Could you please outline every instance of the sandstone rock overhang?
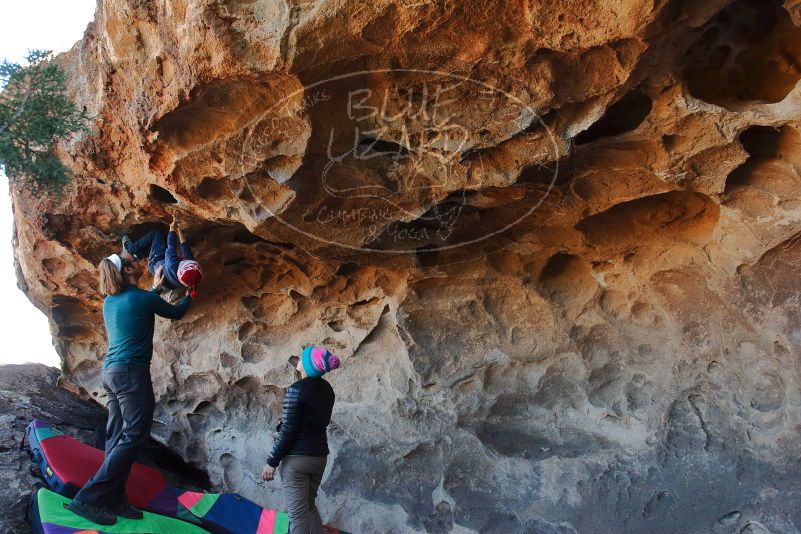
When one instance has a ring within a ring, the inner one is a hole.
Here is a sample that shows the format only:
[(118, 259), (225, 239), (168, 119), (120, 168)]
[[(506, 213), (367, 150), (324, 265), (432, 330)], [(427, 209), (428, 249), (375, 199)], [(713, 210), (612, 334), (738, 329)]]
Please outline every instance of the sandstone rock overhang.
[(142, 232), (175, 212), (185, 223), (206, 274), (201, 296), (185, 322), (159, 325), (154, 369), (159, 406), (156, 435), (194, 463), (208, 465), (214, 484), (280, 508), (279, 491), (258, 486), (248, 474), (260, 469), (280, 410), (281, 389), (293, 380), (289, 361), (304, 343), (326, 344), (343, 356), (343, 367), (331, 377), (339, 400), (331, 430), (332, 462), (320, 499), (324, 515), (351, 531), (613, 531), (741, 529), (786, 531), (799, 521), (799, 506), (788, 500), (798, 480), (799, 376), (799, 235), (801, 220), (798, 155), (801, 6), (793, 0), (580, 2), (276, 2), (103, 0), (82, 41), (59, 59), (69, 74), (72, 97), (95, 117), (93, 132), (59, 147), (76, 176), (75, 189), (62, 200), (41, 200), (13, 190), (19, 283), (50, 320), (63, 367), (63, 380), (100, 399), (98, 377), (105, 341), (93, 266), (117, 245), (122, 231)]

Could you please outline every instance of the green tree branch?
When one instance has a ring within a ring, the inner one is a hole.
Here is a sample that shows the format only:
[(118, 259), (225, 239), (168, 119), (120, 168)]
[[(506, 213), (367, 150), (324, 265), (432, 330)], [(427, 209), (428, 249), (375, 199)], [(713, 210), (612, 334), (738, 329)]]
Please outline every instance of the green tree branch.
[(7, 61), (0, 62), (0, 166), (11, 180), (22, 185), (36, 194), (60, 194), (69, 183), (71, 176), (69, 170), (57, 157), (54, 151), (56, 143), (72, 134), (88, 130), (89, 117), (65, 97), (66, 86), (64, 73), (52, 59), (50, 51), (34, 50), (28, 53), (26, 66)]

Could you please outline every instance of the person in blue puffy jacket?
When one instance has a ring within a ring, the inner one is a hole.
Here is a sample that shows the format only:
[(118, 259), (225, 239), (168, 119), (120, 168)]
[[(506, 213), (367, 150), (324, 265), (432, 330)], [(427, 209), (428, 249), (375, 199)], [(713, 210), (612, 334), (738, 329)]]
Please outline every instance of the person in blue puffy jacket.
[(290, 534), (323, 534), (323, 526), (315, 501), (326, 465), (329, 452), (327, 437), (327, 427), (330, 422), (335, 399), (335, 394), (330, 384), (323, 378), (324, 374), (340, 366), (340, 360), (324, 348), (311, 346), (304, 349), (297, 368), (301, 378), (287, 388), (283, 404), (283, 413), (275, 444), (262, 473), (263, 480), (273, 480), (277, 469), (280, 475), (287, 503), (287, 509), (290, 520)]

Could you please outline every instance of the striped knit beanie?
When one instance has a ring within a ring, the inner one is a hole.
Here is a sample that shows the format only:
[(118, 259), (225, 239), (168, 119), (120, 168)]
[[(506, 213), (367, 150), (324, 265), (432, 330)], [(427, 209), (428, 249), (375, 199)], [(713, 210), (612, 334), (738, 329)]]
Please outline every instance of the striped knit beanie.
[(304, 371), (310, 377), (320, 377), (327, 372), (340, 367), (340, 360), (328, 350), (321, 347), (311, 346), (304, 349), (301, 358)]

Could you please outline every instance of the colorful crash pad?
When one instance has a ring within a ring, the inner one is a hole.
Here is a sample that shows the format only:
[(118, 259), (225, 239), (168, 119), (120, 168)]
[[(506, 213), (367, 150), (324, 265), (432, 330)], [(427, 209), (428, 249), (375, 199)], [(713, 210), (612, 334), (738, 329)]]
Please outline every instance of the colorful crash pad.
[(74, 514), (64, 507), (72, 500), (42, 487), (31, 498), (28, 515), (34, 534), (208, 534), (207, 530), (192, 524), (172, 518), (145, 512), (143, 519), (135, 520), (119, 518), (114, 525), (106, 526), (101, 526)]
[[(201, 526), (208, 531), (217, 534), (287, 534), (289, 521), (287, 513), (265, 509), (237, 494), (218, 494), (187, 491), (169, 485), (159, 470), (135, 463), (126, 485), (126, 492), (130, 503), (135, 507), (157, 514), (178, 519)], [(97, 470), (103, 461), (104, 452), (67, 436), (39, 420), (33, 420), (26, 430), (32, 457), (48, 486), (53, 490), (67, 497), (73, 497)]]

